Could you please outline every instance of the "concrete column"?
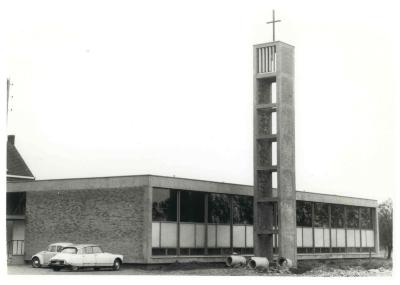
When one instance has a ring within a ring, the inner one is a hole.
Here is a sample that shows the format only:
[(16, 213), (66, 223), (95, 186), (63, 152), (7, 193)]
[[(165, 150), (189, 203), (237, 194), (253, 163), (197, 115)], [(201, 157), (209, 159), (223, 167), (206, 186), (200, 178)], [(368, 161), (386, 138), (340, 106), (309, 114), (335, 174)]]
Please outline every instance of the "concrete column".
[[(143, 197), (144, 209), (144, 219), (143, 244), (143, 255), (145, 262), (149, 263), (151, 259), (152, 253), (152, 204), (153, 192), (153, 188), (151, 184), (151, 176), (149, 176), (148, 179), (148, 183), (145, 188), (144, 199)], [(136, 241), (132, 240), (132, 244)]]
[(345, 237), (345, 250), (346, 254), (348, 252), (347, 243), (347, 207), (348, 206), (344, 205), (344, 221)]
[(177, 191), (177, 254), (179, 257), (180, 253), (180, 209), (181, 201), (180, 197), (181, 191)]
[(378, 208), (374, 208), (373, 210), (372, 208), (372, 214), (374, 233), (375, 251), (376, 254), (379, 254), (380, 250), (379, 241), (379, 217)]
[(315, 254), (315, 202), (313, 202), (311, 203), (312, 209), (312, 216), (311, 214), (312, 218), (311, 218), (312, 220), (312, 246), (313, 254)]
[(295, 124), (294, 101), (294, 47), (280, 42), (277, 45), (277, 137), (278, 159), (278, 204), (279, 226), (279, 255), (291, 259), (294, 266), (297, 266), (297, 249), (296, 244), (297, 240), (296, 236), (297, 232), (296, 227), (296, 201), (295, 166)]
[(204, 215), (205, 233), (204, 232), (205, 236), (205, 255), (209, 254), (208, 253), (208, 198), (209, 194), (207, 193), (205, 193), (204, 208), (205, 210)]
[(362, 252), (362, 236), (361, 232), (362, 230), (361, 221), (362, 223), (361, 214), (361, 207), (358, 207), (358, 211), (359, 223), (359, 241), (360, 245), (359, 247), (359, 251)]
[(329, 224), (328, 222), (329, 226), (329, 243), (330, 245), (329, 252), (332, 253), (332, 232), (331, 234), (332, 225), (331, 221), (332, 219), (331, 206), (333, 205), (329, 204), (328, 205), (328, 214)]

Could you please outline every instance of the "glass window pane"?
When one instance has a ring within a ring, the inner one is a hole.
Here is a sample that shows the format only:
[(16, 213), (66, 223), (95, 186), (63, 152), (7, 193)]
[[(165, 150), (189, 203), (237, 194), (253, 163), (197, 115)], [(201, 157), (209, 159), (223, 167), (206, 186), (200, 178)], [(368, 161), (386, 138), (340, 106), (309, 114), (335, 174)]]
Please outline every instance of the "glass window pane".
[(371, 208), (362, 207), (361, 210), (361, 227), (364, 229), (371, 229), (373, 228), (372, 221), (372, 215)]
[(92, 254), (93, 252), (92, 247), (86, 247), (85, 249), (84, 247), (84, 252), (87, 254)]
[(208, 222), (211, 223), (230, 223), (230, 203), (229, 196), (225, 194), (219, 194), (211, 193), (207, 196), (209, 197), (208, 202)]
[(302, 201), (296, 201), (296, 218), (297, 226), (310, 227), (312, 226), (312, 202)]
[(100, 247), (93, 247), (93, 253), (102, 253), (102, 251)]
[(16, 192), (12, 193), (6, 193), (6, 211), (7, 215), (24, 215), (26, 210), (26, 193), (24, 192)]
[(153, 221), (177, 221), (177, 192), (176, 190), (157, 188), (153, 188), (153, 194), (152, 215)]
[(236, 224), (253, 224), (253, 197), (249, 196), (238, 195), (234, 195), (232, 196), (233, 202), (233, 223)]
[(205, 215), (204, 207), (205, 193), (201, 192), (189, 191), (180, 191), (180, 220), (183, 222), (193, 222), (204, 223), (204, 213)]
[(347, 207), (347, 228), (358, 228), (359, 226), (359, 209), (358, 207), (354, 207), (351, 206)]
[(315, 217), (314, 226), (317, 227), (329, 227), (329, 219), (328, 208), (328, 204), (324, 203), (314, 203), (314, 219)]
[(344, 206), (342, 205), (331, 205), (331, 227), (334, 228), (344, 228)]

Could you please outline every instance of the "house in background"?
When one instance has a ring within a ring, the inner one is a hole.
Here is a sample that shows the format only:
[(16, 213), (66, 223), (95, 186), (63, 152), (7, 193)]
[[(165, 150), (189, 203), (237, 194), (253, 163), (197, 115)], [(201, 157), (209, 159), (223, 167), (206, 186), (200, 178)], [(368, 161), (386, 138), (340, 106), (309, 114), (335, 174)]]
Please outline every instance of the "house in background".
[[(24, 254), (25, 250), (24, 246), (25, 238), (25, 216), (26, 194), (25, 192), (17, 192), (13, 193), (7, 193), (6, 221), (7, 229), (7, 245), (8, 263), (19, 263), (23, 262)], [(9, 135), (7, 141), (7, 183), (12, 182), (26, 182), (35, 180), (35, 178), (19, 152), (15, 145), (15, 135)]]

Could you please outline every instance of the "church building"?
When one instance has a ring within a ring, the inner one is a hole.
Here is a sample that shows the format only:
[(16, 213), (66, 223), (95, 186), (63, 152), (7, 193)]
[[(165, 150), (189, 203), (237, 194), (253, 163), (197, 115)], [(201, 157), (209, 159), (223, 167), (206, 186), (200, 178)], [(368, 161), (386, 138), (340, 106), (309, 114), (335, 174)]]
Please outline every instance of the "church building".
[[(295, 175), (294, 114), (294, 47), (282, 42), (274, 41), (254, 46), (254, 185), (243, 185), (181, 178), (150, 175), (66, 179), (36, 180), (14, 147), (13, 137), (8, 143), (7, 202), (8, 255), (13, 262), (30, 261), (32, 255), (55, 242), (90, 243), (100, 244), (105, 251), (124, 254), (124, 262), (145, 264), (198, 261), (209, 262), (223, 261), (227, 255), (234, 254), (264, 256), (270, 260), (283, 256), (291, 259), (295, 265), (298, 259), (359, 258), (375, 256), (379, 253), (379, 243), (377, 201), (369, 199), (296, 191)], [(12, 228), (11, 223), (18, 224), (18, 229)]]

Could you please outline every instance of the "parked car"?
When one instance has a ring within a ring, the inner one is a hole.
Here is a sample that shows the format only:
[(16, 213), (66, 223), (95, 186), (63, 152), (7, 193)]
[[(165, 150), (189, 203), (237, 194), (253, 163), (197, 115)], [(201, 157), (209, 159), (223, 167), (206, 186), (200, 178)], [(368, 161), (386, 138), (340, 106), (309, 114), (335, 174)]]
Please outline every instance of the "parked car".
[(99, 245), (93, 244), (82, 244), (78, 245), (73, 245), (65, 247), (60, 253), (51, 258), (50, 263), (50, 267), (52, 267), (54, 271), (58, 271), (65, 268), (66, 269), (77, 270), (80, 268), (93, 268), (96, 270), (107, 267), (115, 270), (119, 270), (121, 265), (123, 261), (123, 255), (108, 253), (104, 252)]
[(56, 254), (61, 252), (64, 247), (72, 245), (72, 243), (64, 242), (57, 242), (59, 243), (54, 243), (49, 245), (47, 249), (47, 250), (39, 252), (32, 256), (31, 261), (32, 259), (32, 267), (37, 268), (44, 266), (48, 266), (50, 262), (50, 259), (56, 255)]

